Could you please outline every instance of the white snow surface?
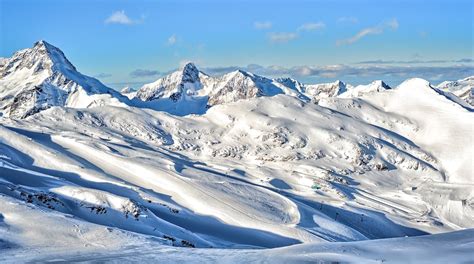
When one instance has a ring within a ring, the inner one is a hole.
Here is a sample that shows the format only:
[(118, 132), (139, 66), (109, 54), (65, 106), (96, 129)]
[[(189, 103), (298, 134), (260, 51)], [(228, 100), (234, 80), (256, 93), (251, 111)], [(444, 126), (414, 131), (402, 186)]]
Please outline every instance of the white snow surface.
[[(67, 103), (54, 105), (22, 118), (0, 117), (0, 262), (10, 263), (55, 261), (138, 262), (157, 257), (164, 262), (253, 262), (298, 263), (305, 262), (408, 263), (462, 263), (472, 261), (474, 240), (473, 112), (465, 102), (422, 79), (410, 79), (392, 89), (379, 80), (368, 85), (353, 87), (340, 82), (316, 85), (304, 85), (292, 79), (270, 79), (242, 71), (233, 72), (220, 77), (211, 77), (199, 72), (192, 64), (139, 90), (135, 99), (127, 100), (99, 85), (77, 90), (67, 96)], [(33, 78), (44, 86), (55, 85), (44, 71), (34, 77), (24, 67), (16, 70), (1, 68), (3, 74)], [(56, 66), (62, 73), (76, 70), (68, 61), (62, 61)], [(11, 88), (4, 88), (2, 94), (11, 93)], [(0, 83), (6, 83), (9, 77), (2, 77)], [(21, 57), (27, 50), (16, 53)]]
[(458, 97), (463, 100), (471, 106), (474, 106), (474, 76), (470, 76), (470, 77), (455, 81), (446, 81), (441, 83), (436, 87), (439, 89), (452, 93)]

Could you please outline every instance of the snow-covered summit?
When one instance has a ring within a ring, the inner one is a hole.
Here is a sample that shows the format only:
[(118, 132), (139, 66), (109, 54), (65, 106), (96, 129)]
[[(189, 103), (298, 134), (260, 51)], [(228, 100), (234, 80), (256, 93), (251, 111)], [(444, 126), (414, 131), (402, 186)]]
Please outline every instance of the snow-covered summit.
[(181, 69), (161, 78), (154, 82), (143, 86), (138, 91), (136, 97), (144, 101), (151, 101), (159, 99), (169, 99), (176, 103), (182, 99), (197, 100), (202, 101), (203, 98), (208, 98), (207, 105), (211, 106), (219, 104), (234, 102), (242, 99), (246, 99), (264, 96), (273, 96), (277, 94), (287, 94), (296, 96), (301, 94), (299, 90), (276, 81), (253, 73), (241, 70), (237, 70), (223, 75), (219, 77), (212, 77), (198, 70), (196, 66), (192, 63), (188, 63)]
[(474, 76), (470, 76), (470, 77), (455, 81), (447, 81), (443, 82), (436, 86), (439, 89), (452, 93), (472, 106), (474, 106)]
[(214, 105), (238, 101), (238, 100), (258, 97), (263, 96), (272, 96), (283, 92), (280, 88), (276, 86), (272, 80), (252, 73), (241, 70), (236, 70), (223, 76), (217, 80), (209, 95), (209, 105)]
[(199, 81), (199, 71), (195, 65), (194, 63), (190, 62), (186, 64), (185, 65), (182, 70), (182, 81), (185, 82), (190, 82), (190, 83), (194, 82)]
[(347, 91), (341, 94), (340, 97), (358, 97), (368, 93), (380, 92), (385, 91), (391, 89), (391, 87), (381, 80), (377, 80), (367, 85), (360, 85), (353, 87), (348, 87)]
[(33, 48), (24, 49), (19, 51), (14, 54), (12, 58), (6, 60), (5, 58), (6, 62), (3, 66), (2, 71), (2, 76), (6, 76), (19, 70), (23, 68), (30, 68), (35, 66), (35, 72), (39, 72), (43, 69), (54, 70), (67, 69), (75, 71), (75, 67), (69, 62), (62, 51), (56, 47), (43, 40), (34, 43)]
[(183, 68), (161, 78), (152, 83), (146, 84), (139, 89), (136, 96), (143, 101), (150, 101), (162, 98), (169, 98), (175, 102), (183, 98), (183, 95), (190, 95), (194, 94), (203, 87), (202, 83), (202, 79), (206, 79), (208, 76), (198, 70), (196, 66), (192, 63), (187, 63)]
[(346, 84), (339, 80), (334, 81), (336, 82), (328, 83), (316, 84), (306, 85), (305, 90), (306, 94), (313, 99), (317, 101), (322, 98), (333, 97), (337, 96), (347, 91)]
[[(0, 110), (3, 115), (7, 115), (13, 118), (23, 118), (53, 106), (88, 107), (103, 104), (106, 98), (90, 97), (95, 94), (108, 94), (107, 98), (117, 97), (119, 94), (106, 86), (96, 79), (82, 74), (77, 71), (73, 64), (69, 61), (61, 50), (45, 41), (42, 40), (35, 43), (33, 47), (16, 52), (12, 57), (5, 60), (0, 65)], [(119, 98), (114, 98), (115, 103), (119, 103)]]
[(305, 85), (297, 80), (289, 77), (285, 77), (287, 78), (279, 78), (275, 79), (275, 81), (280, 83), (285, 86), (289, 88), (297, 91), (301, 93), (304, 93), (305, 91)]
[(120, 90), (120, 93), (125, 94), (131, 93), (136, 91), (136, 90), (128, 86), (126, 86)]
[(471, 76), (460, 80), (454, 81), (445, 81), (436, 86), (438, 87), (436, 88), (445, 89), (446, 89), (452, 92), (462, 89), (465, 86), (471, 86), (471, 89), (474, 85), (474, 76)]

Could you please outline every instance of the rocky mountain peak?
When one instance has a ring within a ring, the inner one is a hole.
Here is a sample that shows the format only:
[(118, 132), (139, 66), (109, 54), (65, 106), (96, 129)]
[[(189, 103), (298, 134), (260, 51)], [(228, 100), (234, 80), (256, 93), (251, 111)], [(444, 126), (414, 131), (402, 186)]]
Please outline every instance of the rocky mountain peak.
[(391, 89), (391, 87), (381, 80), (375, 80), (377, 81), (373, 81), (372, 84), (379, 87), (384, 89), (385, 90)]
[(336, 82), (329, 83), (315, 84), (311, 85), (307, 85), (305, 89), (307, 94), (314, 99), (317, 100), (328, 97), (334, 97), (339, 95), (347, 91), (346, 84), (339, 80), (334, 81)]
[(275, 81), (293, 90), (297, 91), (301, 93), (304, 93), (304, 84), (300, 83), (298, 80), (288, 77), (284, 77), (286, 78), (279, 78), (275, 79)]
[(69, 61), (61, 50), (45, 41), (42, 40), (35, 43), (33, 47), (16, 52), (11, 58), (4, 61), (3, 65), (0, 66), (0, 75), (4, 77), (20, 70), (31, 70), (33, 75), (38, 74), (46, 70), (51, 74), (57, 71), (76, 71), (76, 69)]
[[(88, 100), (86, 97), (95, 94), (118, 94), (107, 87), (96, 79), (80, 74), (60, 49), (43, 40), (34, 43), (33, 48), (28, 48), (17, 52), (10, 58), (2, 60), (0, 64), (0, 112), (6, 113), (13, 118), (23, 118), (53, 106), (72, 106)], [(70, 96), (74, 94), (74, 101)], [(85, 99), (82, 102), (79, 98)]]
[(195, 65), (194, 63), (190, 62), (183, 67), (182, 72), (182, 76), (181, 81), (184, 83), (193, 83), (199, 81), (199, 71)]

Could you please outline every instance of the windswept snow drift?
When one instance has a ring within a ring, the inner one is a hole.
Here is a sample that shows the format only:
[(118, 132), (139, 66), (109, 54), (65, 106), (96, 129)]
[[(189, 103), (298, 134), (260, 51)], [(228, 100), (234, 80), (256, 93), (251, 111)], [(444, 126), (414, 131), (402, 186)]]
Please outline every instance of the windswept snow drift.
[[(158, 254), (165, 259), (200, 261), (270, 261), (274, 262), (329, 261), (377, 262), (386, 260), (413, 261), (416, 253), (439, 262), (455, 257), (460, 261), (469, 259), (472, 231), (474, 220), (473, 137), (474, 122), (472, 109), (455, 96), (420, 79), (411, 79), (393, 89), (381, 81), (355, 87), (339, 82), (307, 86), (289, 78), (272, 80), (246, 72), (236, 71), (217, 78), (205, 75), (192, 64), (134, 92), (129, 89), (123, 91), (127, 98), (78, 73), (59, 50), (42, 41), (32, 49), (20, 52), (0, 66), (3, 101), (5, 116), (0, 117), (0, 261), (44, 261), (55, 258), (67, 261), (137, 260)], [(33, 79), (41, 89), (10, 86), (20, 75)], [(21, 92), (36, 90), (33, 99), (15, 100)], [(68, 79), (65, 84), (52, 81), (50, 74), (56, 72)], [(408, 237), (446, 232), (452, 233), (412, 238)], [(30, 61), (32, 55), (34, 64), (25, 65), (17, 61)], [(427, 243), (433, 246), (429, 250), (422, 247)], [(198, 256), (189, 260), (189, 252)], [(34, 77), (36, 69), (42, 77)]]

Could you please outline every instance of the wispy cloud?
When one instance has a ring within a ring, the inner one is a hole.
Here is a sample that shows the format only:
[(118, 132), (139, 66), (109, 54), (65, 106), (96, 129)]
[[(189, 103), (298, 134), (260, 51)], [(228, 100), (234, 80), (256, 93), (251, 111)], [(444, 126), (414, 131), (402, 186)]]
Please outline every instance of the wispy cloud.
[(167, 44), (171, 46), (175, 44), (176, 44), (177, 40), (177, 36), (174, 34), (170, 36), (167, 40)]
[(297, 38), (298, 36), (299, 35), (293, 32), (273, 32), (275, 33), (271, 33), (268, 35), (271, 42), (274, 43), (286, 43)]
[(131, 72), (130, 75), (133, 78), (150, 77), (158, 76), (161, 75), (161, 72), (154, 70), (153, 70), (138, 69)]
[(316, 66), (305, 65), (292, 67), (272, 66), (263, 66), (254, 64), (243, 67), (232, 66), (226, 67), (221, 67), (203, 68), (203, 71), (212, 75), (220, 75), (235, 70), (239, 69), (252, 72), (261, 75), (269, 77), (275, 77), (290, 76), (296, 78), (336, 78), (340, 79), (349, 78), (358, 78), (364, 76), (372, 77), (374, 79), (379, 79), (395, 77), (405, 78), (418, 77), (429, 79), (439, 78), (440, 75), (445, 77), (454, 76), (469, 76), (474, 75), (474, 66), (470, 65), (459, 65), (433, 66), (407, 66), (385, 65), (351, 65), (343, 64)]
[(382, 34), (386, 29), (390, 29), (394, 30), (398, 29), (399, 25), (397, 19), (393, 19), (373, 27), (365, 28), (358, 32), (357, 34), (350, 38), (338, 40), (336, 43), (338, 46), (352, 44), (356, 42), (362, 38), (369, 35)]
[(321, 22), (315, 22), (317, 23), (312, 22), (314, 23), (308, 23), (302, 24), (302, 25), (298, 27), (297, 31), (311, 31), (320, 30), (326, 27), (325, 23)]
[(355, 24), (359, 22), (358, 19), (359, 18), (353, 17), (342, 17), (338, 18), (337, 22), (340, 23), (346, 23)]
[(125, 11), (123, 10), (119, 10), (121, 11), (116, 11), (109, 16), (104, 22), (104, 23), (109, 24), (118, 24), (129, 25), (141, 23), (144, 21), (144, 16), (142, 15), (143, 16), (139, 19), (133, 19), (126, 15)]
[(419, 34), (420, 37), (423, 38), (427, 37), (428, 36), (428, 32), (424, 31), (420, 31)]
[(474, 59), (470, 58), (464, 58), (462, 59), (456, 60), (453, 62), (462, 63), (474, 63)]
[(270, 29), (272, 27), (272, 23), (269, 21), (257, 21), (253, 23), (255, 28), (260, 30), (263, 29)]
[(107, 78), (112, 76), (111, 74), (105, 73), (100, 73), (93, 76), (95, 78)]
[(451, 60), (422, 60), (418, 59), (412, 60), (380, 60), (382, 59), (374, 60), (370, 60), (357, 62), (356, 64), (426, 64), (447, 63), (470, 63), (474, 62), (474, 60), (470, 58), (461, 58), (463, 59)]

